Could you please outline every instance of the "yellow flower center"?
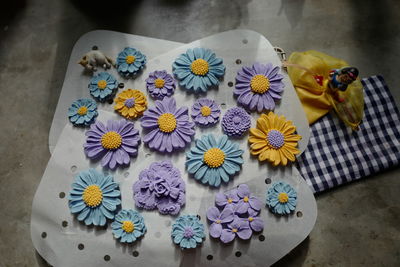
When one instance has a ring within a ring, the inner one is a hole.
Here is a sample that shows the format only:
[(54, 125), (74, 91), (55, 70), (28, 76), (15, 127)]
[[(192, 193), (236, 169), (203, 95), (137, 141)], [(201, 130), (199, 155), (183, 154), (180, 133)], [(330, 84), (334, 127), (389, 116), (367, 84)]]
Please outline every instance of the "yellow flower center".
[(163, 88), (163, 87), (165, 83), (166, 82), (162, 79), (158, 78), (155, 80), (155, 87), (158, 88)]
[(251, 223), (254, 219), (253, 217), (249, 217), (248, 219)]
[(210, 115), (211, 113), (211, 108), (207, 106), (202, 106), (201, 111), (202, 116), (206, 117)]
[(263, 75), (259, 74), (257, 75), (255, 75), (251, 80), (250, 86), (252, 91), (255, 93), (262, 94), (266, 92), (270, 87), (270, 83), (268, 78)]
[(91, 185), (87, 187), (86, 188), (83, 193), (82, 198), (85, 204), (90, 207), (96, 207), (101, 204), (103, 197), (102, 192), (99, 186), (97, 185)]
[(203, 160), (209, 167), (214, 168), (220, 167), (224, 162), (225, 158), (225, 154), (221, 149), (217, 148), (211, 148), (205, 152), (204, 155)]
[(81, 106), (77, 111), (77, 113), (81, 116), (86, 115), (88, 110), (86, 106)]
[(191, 65), (191, 71), (196, 75), (198, 75), (203, 76), (207, 74), (209, 70), (209, 67), (208, 62), (203, 59), (198, 59), (194, 61), (193, 61)]
[(238, 229), (234, 228), (233, 227), (232, 232), (236, 233), (237, 231), (238, 233)]
[(219, 224), (221, 223), (221, 219), (220, 221), (219, 219), (215, 221), (218, 225)]
[(128, 233), (132, 233), (134, 231), (135, 227), (135, 225), (130, 221), (123, 221), (122, 225), (122, 229), (126, 232)]
[(125, 60), (127, 64), (131, 64), (134, 63), (136, 58), (134, 58), (136, 57), (132, 55), (128, 55), (125, 59)]
[(288, 201), (288, 197), (287, 193), (282, 192), (282, 194), (281, 192), (278, 196), (278, 199), (280, 203), (287, 203)]
[(104, 80), (99, 80), (97, 84), (99, 89), (105, 89), (107, 85), (107, 82)]
[(232, 203), (234, 201), (230, 198), (228, 198), (227, 202), (230, 203)]
[(160, 131), (167, 133), (174, 131), (177, 125), (177, 123), (176, 119), (174, 115), (170, 113), (165, 113), (161, 115), (160, 116), (158, 119), (158, 123)]
[(248, 202), (249, 201), (249, 197), (247, 196), (246, 195), (243, 199), (244, 202)]
[(111, 131), (106, 133), (102, 136), (101, 141), (102, 146), (106, 149), (116, 149), (120, 147), (122, 143), (122, 139), (121, 135), (114, 131)]

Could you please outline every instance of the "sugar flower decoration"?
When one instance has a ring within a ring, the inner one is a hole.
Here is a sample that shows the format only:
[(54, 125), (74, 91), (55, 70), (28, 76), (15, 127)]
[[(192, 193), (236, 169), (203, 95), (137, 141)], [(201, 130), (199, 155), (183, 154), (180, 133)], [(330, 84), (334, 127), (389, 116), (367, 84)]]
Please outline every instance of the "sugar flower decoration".
[(146, 111), (141, 119), (141, 125), (148, 133), (144, 136), (143, 141), (152, 149), (154, 149), (160, 152), (171, 152), (175, 150), (184, 148), (191, 140), (195, 133), (194, 129), (194, 123), (189, 121), (188, 111), (188, 107), (181, 107), (177, 109), (175, 99), (166, 96), (163, 100), (157, 100), (155, 103), (155, 107), (150, 108)]
[(244, 133), (248, 131), (251, 125), (251, 118), (249, 114), (242, 108), (238, 107), (234, 107), (229, 109), (228, 109), (222, 119), (222, 128), (225, 133), (229, 136), (238, 137), (242, 136)]
[(155, 71), (150, 73), (148, 78), (146, 80), (146, 85), (148, 92), (152, 98), (160, 100), (167, 96), (169, 97), (170, 96), (174, 93), (176, 85), (175, 83), (175, 79), (169, 74), (164, 70), (160, 71)]
[(220, 115), (221, 111), (219, 106), (214, 100), (205, 98), (201, 98), (196, 101), (193, 105), (191, 109), (191, 115), (194, 122), (199, 125), (204, 126), (209, 126), (217, 123), (219, 120)]
[(90, 93), (97, 101), (104, 102), (113, 97), (118, 89), (118, 83), (116, 79), (110, 74), (106, 72), (102, 72), (97, 74), (92, 77), (88, 86), (89, 88)]
[(257, 121), (256, 128), (250, 129), (249, 144), (250, 142), (250, 151), (252, 155), (256, 155), (261, 162), (267, 160), (275, 166), (280, 165), (287, 165), (288, 161), (295, 162), (295, 155), (301, 152), (296, 148), (301, 137), (300, 135), (295, 134), (296, 128), (291, 121), (286, 120), (284, 116), (279, 116), (272, 112), (267, 113), (269, 114), (262, 114), (260, 118)]
[(238, 71), (236, 78), (236, 83), (234, 93), (234, 95), (238, 97), (237, 100), (239, 104), (251, 110), (256, 110), (261, 113), (264, 110), (274, 110), (275, 106), (275, 102), (281, 99), (284, 86), (283, 81), (283, 75), (279, 74), (279, 66), (274, 66), (270, 63), (265, 65), (258, 63), (256, 63), (250, 67), (244, 67)]
[(204, 230), (204, 226), (201, 222), (197, 216), (189, 215), (185, 215), (178, 217), (172, 227), (172, 231), (171, 235), (173, 242), (181, 247), (181, 249), (185, 249), (196, 248), (199, 243), (200, 245), (203, 241), (203, 238), (205, 238)]
[(297, 203), (297, 194), (293, 187), (286, 183), (282, 182), (276, 182), (267, 190), (266, 199), (266, 204), (272, 212), (281, 215), (289, 214), (295, 210)]
[(117, 206), (121, 204), (120, 197), (120, 192), (118, 188), (118, 184), (113, 181), (113, 177), (110, 175), (106, 175), (93, 169), (90, 169), (86, 171), (82, 171), (76, 175), (74, 183), (72, 185), (72, 189), (69, 194), (69, 206), (71, 213), (76, 214), (79, 221), (83, 221), (87, 225), (105, 226), (106, 222), (106, 219), (114, 219), (114, 215), (116, 211)]
[(140, 213), (134, 210), (120, 210), (111, 225), (113, 234), (115, 238), (119, 240), (121, 243), (134, 243), (137, 239), (141, 237), (146, 233), (147, 229), (144, 222), (144, 218), (140, 214)]
[(123, 165), (128, 165), (130, 162), (130, 157), (137, 155), (140, 142), (140, 138), (138, 130), (134, 128), (134, 124), (125, 120), (109, 120), (106, 125), (99, 121), (91, 125), (90, 129), (86, 133), (87, 138), (84, 147), (85, 154), (88, 158), (96, 160), (101, 159), (101, 166), (113, 169), (118, 166)]
[(173, 64), (173, 72), (179, 81), (181, 86), (185, 87), (187, 90), (197, 92), (201, 91), (206, 92), (209, 87), (219, 85), (219, 78), (223, 76), (225, 72), (225, 67), (221, 58), (217, 58), (215, 54), (211, 50), (202, 48), (195, 48), (193, 49), (189, 49), (178, 57)]
[(226, 183), (229, 181), (230, 177), (240, 170), (243, 161), (242, 156), (243, 152), (236, 143), (230, 142), (225, 134), (217, 140), (216, 140), (212, 134), (204, 135), (199, 139), (196, 140), (196, 145), (187, 153), (186, 166), (189, 173), (194, 174), (194, 178), (205, 184), (216, 187), (220, 186), (221, 180)]
[(223, 228), (222, 225), (223, 224), (231, 223), (234, 219), (234, 212), (232, 208), (226, 207), (221, 211), (217, 208), (216, 207), (212, 207), (207, 210), (207, 217), (208, 219), (211, 223), (209, 232), (211, 236), (215, 238), (219, 238), (221, 236)]
[(94, 121), (98, 115), (97, 109), (97, 105), (95, 101), (91, 99), (78, 99), (72, 103), (68, 110), (68, 116), (70, 121), (76, 126), (85, 126), (89, 125), (94, 122)]
[(130, 119), (134, 119), (138, 117), (142, 116), (143, 112), (147, 109), (147, 100), (145, 95), (139, 90), (127, 89), (118, 94), (114, 100), (116, 104), (113, 108), (124, 117)]
[(147, 61), (146, 56), (139, 51), (134, 48), (127, 47), (117, 55), (116, 66), (117, 70), (121, 76), (128, 78), (133, 78), (139, 71), (143, 69)]
[(185, 203), (185, 183), (181, 177), (179, 169), (175, 168), (170, 161), (153, 162), (149, 168), (140, 172), (139, 176), (139, 180), (134, 183), (133, 188), (135, 203), (137, 207), (149, 210), (157, 208), (161, 214), (170, 214), (175, 215), (179, 213), (181, 208)]

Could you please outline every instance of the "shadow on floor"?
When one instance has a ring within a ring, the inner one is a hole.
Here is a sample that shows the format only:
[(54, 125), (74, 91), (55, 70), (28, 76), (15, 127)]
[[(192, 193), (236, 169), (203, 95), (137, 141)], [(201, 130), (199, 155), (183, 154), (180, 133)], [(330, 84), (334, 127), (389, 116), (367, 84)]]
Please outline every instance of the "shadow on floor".
[(295, 248), (288, 254), (271, 266), (275, 267), (294, 266), (302, 266), (302, 264), (305, 260), (309, 249), (310, 242), (310, 238), (308, 236), (306, 239)]

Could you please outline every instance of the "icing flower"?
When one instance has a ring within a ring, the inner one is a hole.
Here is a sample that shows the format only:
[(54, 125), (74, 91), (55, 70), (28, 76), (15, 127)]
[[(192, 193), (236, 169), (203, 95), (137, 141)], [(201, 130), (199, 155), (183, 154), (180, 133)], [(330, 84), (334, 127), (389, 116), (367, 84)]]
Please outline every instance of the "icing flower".
[(191, 109), (191, 115), (194, 122), (202, 126), (207, 126), (212, 125), (218, 122), (219, 120), (220, 115), (221, 111), (219, 105), (213, 100), (205, 98), (201, 98), (196, 101), (193, 105)]
[(124, 210), (119, 211), (111, 225), (113, 234), (115, 238), (120, 239), (120, 243), (131, 243), (135, 242), (138, 238), (142, 236), (146, 233), (147, 229), (145, 225), (144, 220), (140, 213), (134, 210), (126, 210), (122, 209)]
[(215, 238), (219, 238), (221, 236), (222, 230), (222, 224), (232, 222), (234, 218), (234, 212), (231, 208), (227, 207), (222, 210), (222, 212), (220, 212), (218, 208), (214, 207), (212, 207), (207, 210), (207, 216), (208, 220), (213, 223), (210, 226), (210, 235)]
[(117, 70), (121, 76), (128, 78), (133, 78), (139, 71), (143, 69), (147, 61), (146, 56), (139, 51), (134, 48), (127, 47), (117, 55), (116, 66)]
[(248, 223), (250, 227), (253, 231), (258, 232), (262, 231), (264, 227), (264, 223), (263, 221), (258, 215), (259, 212), (252, 209), (249, 209), (248, 212), (247, 217), (243, 219)]
[(133, 119), (142, 116), (143, 112), (147, 109), (147, 100), (144, 94), (140, 90), (127, 89), (118, 94), (115, 99), (115, 104), (114, 109), (118, 112), (123, 116), (129, 119)]
[(76, 214), (79, 221), (83, 221), (87, 225), (105, 226), (106, 222), (106, 219), (113, 219), (118, 205), (121, 205), (120, 196), (120, 192), (118, 188), (118, 184), (113, 181), (113, 177), (110, 175), (106, 175), (93, 169), (79, 172), (76, 176), (69, 195), (69, 206), (71, 213)]
[(130, 162), (130, 157), (137, 155), (140, 142), (140, 138), (138, 130), (134, 128), (134, 124), (125, 120), (109, 120), (106, 125), (99, 121), (94, 122), (86, 133), (87, 138), (84, 146), (84, 150), (87, 157), (91, 159), (101, 159), (101, 166), (113, 169), (117, 166), (122, 165), (128, 165)]
[(216, 55), (211, 50), (202, 48), (196, 48), (192, 49), (189, 49), (178, 57), (173, 64), (173, 73), (180, 81), (180, 85), (190, 91), (199, 92), (199, 91), (206, 92), (209, 87), (219, 85), (219, 78), (223, 76), (225, 72), (225, 67), (221, 58), (216, 58)]
[(106, 72), (102, 72), (97, 74), (92, 77), (88, 86), (90, 91), (90, 93), (97, 101), (104, 102), (113, 97), (118, 89), (118, 83), (116, 79), (110, 74)]
[(256, 128), (250, 129), (249, 144), (250, 142), (250, 151), (252, 155), (256, 155), (261, 162), (267, 160), (275, 166), (281, 164), (285, 166), (289, 161), (294, 162), (296, 153), (297, 154), (301, 152), (296, 148), (301, 137), (300, 135), (295, 134), (296, 128), (291, 121), (286, 120), (284, 116), (279, 116), (272, 112), (267, 113), (269, 114), (262, 114), (260, 118), (257, 121)]
[(140, 172), (139, 176), (139, 180), (134, 183), (133, 188), (135, 203), (137, 207), (149, 210), (157, 208), (161, 214), (170, 214), (175, 215), (179, 213), (181, 208), (185, 203), (185, 183), (181, 177), (179, 169), (175, 168), (170, 161), (164, 161), (160, 162), (155, 162), (151, 164), (149, 168)]
[(212, 134), (204, 135), (199, 139), (196, 140), (196, 145), (187, 153), (186, 166), (189, 173), (194, 174), (194, 178), (200, 181), (204, 184), (217, 187), (221, 185), (221, 180), (226, 183), (230, 180), (229, 176), (233, 175), (240, 170), (243, 160), (242, 158), (243, 150), (239, 149), (238, 144), (229, 141), (227, 136), (223, 135), (220, 139), (216, 140)]
[(296, 209), (297, 201), (297, 194), (293, 187), (286, 183), (282, 182), (276, 182), (267, 190), (266, 199), (266, 204), (270, 209), (274, 213), (282, 215), (289, 214)]
[(225, 133), (229, 136), (239, 137), (243, 135), (244, 133), (248, 131), (251, 125), (251, 118), (249, 114), (242, 108), (238, 107), (234, 107), (229, 109), (228, 109), (222, 119), (222, 128)]
[(225, 193), (217, 193), (216, 196), (215, 201), (216, 205), (222, 208), (230, 208), (234, 209), (234, 206), (238, 203), (240, 199), (237, 193), (237, 189), (233, 189)]
[(261, 209), (262, 205), (261, 201), (255, 197), (251, 196), (249, 188), (246, 184), (242, 184), (238, 186), (237, 191), (238, 196), (240, 199), (237, 204), (237, 206), (235, 210), (238, 214), (242, 214), (248, 212), (249, 209), (254, 209), (252, 210), (258, 211)]
[(152, 98), (158, 99), (161, 100), (166, 96), (171, 96), (174, 92), (176, 86), (175, 84), (175, 80), (171, 75), (167, 73), (168, 72), (164, 70), (162, 71), (155, 71), (150, 73), (148, 78), (146, 80), (146, 85), (148, 92)]
[(261, 113), (264, 110), (274, 110), (275, 106), (275, 102), (281, 99), (284, 85), (282, 81), (283, 79), (283, 75), (279, 74), (279, 66), (274, 66), (270, 63), (265, 65), (258, 63), (256, 63), (250, 67), (244, 67), (238, 71), (236, 78), (236, 83), (234, 93), (234, 95), (238, 97), (237, 100), (239, 104), (251, 110), (256, 110)]
[(98, 115), (97, 109), (97, 105), (95, 101), (91, 99), (78, 99), (72, 103), (68, 110), (68, 116), (70, 121), (76, 126), (85, 126), (89, 125), (94, 122), (96, 118)]
[(172, 231), (171, 236), (174, 243), (178, 245), (183, 249), (196, 248), (198, 244), (202, 243), (205, 236), (204, 231), (204, 226), (196, 216), (190, 215), (185, 215), (178, 217), (172, 227)]
[(171, 152), (175, 150), (184, 148), (191, 140), (195, 133), (194, 129), (194, 123), (189, 121), (188, 111), (187, 107), (176, 108), (176, 100), (170, 97), (166, 97), (162, 100), (157, 100), (155, 103), (155, 107), (150, 108), (146, 111), (141, 119), (141, 126), (149, 132), (144, 136), (143, 141), (151, 148), (159, 151), (160, 152)]
[(249, 224), (237, 217), (231, 223), (227, 225), (227, 227), (222, 230), (220, 238), (222, 242), (227, 243), (231, 242), (237, 235), (240, 239), (247, 240), (251, 237), (252, 233), (252, 231), (249, 226)]

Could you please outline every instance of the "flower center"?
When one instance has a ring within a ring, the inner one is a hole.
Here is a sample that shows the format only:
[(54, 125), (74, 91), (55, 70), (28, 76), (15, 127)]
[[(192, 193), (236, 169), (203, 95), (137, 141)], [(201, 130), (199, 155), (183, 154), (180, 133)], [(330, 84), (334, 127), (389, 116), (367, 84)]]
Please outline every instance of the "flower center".
[(287, 203), (288, 201), (288, 197), (287, 193), (283, 192), (278, 195), (278, 199), (280, 203)]
[(211, 113), (211, 108), (208, 106), (202, 106), (201, 111), (202, 116), (206, 117), (210, 115)]
[(90, 207), (96, 207), (101, 204), (103, 197), (102, 191), (98, 185), (91, 185), (87, 187), (86, 188), (83, 193), (82, 198), (85, 204)]
[(105, 89), (107, 86), (107, 82), (104, 80), (99, 80), (97, 84), (99, 89)]
[(203, 160), (209, 167), (214, 168), (220, 167), (224, 162), (225, 158), (225, 154), (221, 149), (217, 148), (211, 148), (205, 152), (204, 155)]
[(220, 221), (219, 219), (215, 221), (218, 225), (219, 224), (221, 223), (221, 219)]
[(250, 222), (251, 222), (255, 219), (253, 217), (249, 217), (248, 220)]
[(268, 78), (263, 75), (259, 74), (257, 75), (255, 75), (251, 80), (250, 86), (252, 91), (255, 93), (262, 94), (266, 92), (270, 87), (270, 83)]
[(163, 88), (165, 83), (166, 82), (162, 79), (158, 78), (155, 80), (155, 87), (158, 88)]
[(235, 233), (239, 231), (238, 230), (237, 228), (233, 228), (232, 231), (233, 232)]
[(77, 111), (77, 113), (81, 116), (86, 115), (88, 110), (86, 106), (81, 106)]
[(130, 221), (123, 221), (122, 225), (122, 229), (126, 232), (128, 233), (132, 233), (134, 231), (135, 227), (135, 225)]
[(227, 202), (231, 204), (233, 201), (231, 198), (228, 198)]
[(158, 119), (158, 123), (160, 131), (167, 133), (169, 133), (175, 130), (177, 125), (177, 123), (176, 119), (174, 115), (170, 113), (165, 113), (161, 115), (160, 116)]
[(134, 58), (136, 57), (132, 55), (128, 55), (125, 59), (125, 60), (127, 64), (131, 64), (134, 63), (136, 58)]
[(243, 199), (244, 202), (248, 202), (249, 201), (249, 197), (247, 196), (246, 195)]
[(192, 228), (190, 227), (186, 227), (184, 230), (184, 236), (185, 238), (189, 238), (193, 237), (194, 233)]
[(196, 75), (198, 75), (203, 76), (207, 74), (209, 70), (209, 67), (208, 62), (203, 59), (198, 59), (194, 61), (193, 61), (191, 65), (191, 71)]
[(131, 97), (133, 98), (126, 99), (124, 103), (125, 106), (129, 108), (132, 108), (135, 104), (135, 98)]
[(277, 149), (281, 148), (284, 144), (284, 137), (282, 133), (280, 131), (276, 130), (270, 130), (267, 135), (267, 141), (270, 146), (272, 146), (272, 148)]
[(234, 118), (233, 116), (233, 120), (234, 124), (239, 124), (241, 122), (241, 118), (239, 116), (235, 116)]
[(102, 146), (106, 149), (116, 149), (120, 147), (122, 143), (122, 139), (121, 135), (114, 131), (111, 131), (106, 133), (102, 136), (101, 141)]

